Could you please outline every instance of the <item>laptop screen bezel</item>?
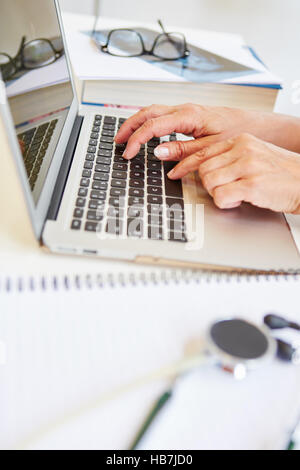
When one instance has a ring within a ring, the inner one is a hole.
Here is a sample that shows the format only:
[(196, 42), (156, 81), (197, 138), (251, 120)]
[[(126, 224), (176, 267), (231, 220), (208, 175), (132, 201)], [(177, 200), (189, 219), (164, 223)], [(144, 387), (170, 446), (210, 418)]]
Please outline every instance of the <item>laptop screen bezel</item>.
[[(50, 165), (46, 179), (37, 204), (34, 203), (25, 168), (22, 155), (16, 134), (15, 127), (6, 96), (0, 97), (0, 113), (7, 135), (12, 155), (15, 162), (25, 198), (31, 221), (35, 235), (40, 240), (43, 228), (50, 204), (54, 188), (58, 175), (66, 148), (71, 134), (78, 111), (79, 106), (77, 98), (75, 85), (71, 67), (71, 64), (68, 52), (60, 8), (58, 0), (52, 0), (56, 10), (59, 26), (64, 46), (66, 59), (73, 95), (73, 99), (60, 137)], [(2, 82), (2, 88), (5, 87)]]

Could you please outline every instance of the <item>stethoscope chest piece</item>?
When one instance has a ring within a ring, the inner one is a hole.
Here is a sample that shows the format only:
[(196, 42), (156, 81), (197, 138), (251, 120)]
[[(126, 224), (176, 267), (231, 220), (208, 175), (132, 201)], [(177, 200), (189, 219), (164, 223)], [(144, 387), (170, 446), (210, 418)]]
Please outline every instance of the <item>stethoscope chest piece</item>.
[(259, 327), (242, 319), (227, 319), (213, 323), (209, 328), (207, 336), (207, 351), (222, 369), (233, 374), (235, 378), (240, 380), (246, 377), (249, 370), (255, 369), (273, 359), (276, 354), (276, 342), (264, 326)]

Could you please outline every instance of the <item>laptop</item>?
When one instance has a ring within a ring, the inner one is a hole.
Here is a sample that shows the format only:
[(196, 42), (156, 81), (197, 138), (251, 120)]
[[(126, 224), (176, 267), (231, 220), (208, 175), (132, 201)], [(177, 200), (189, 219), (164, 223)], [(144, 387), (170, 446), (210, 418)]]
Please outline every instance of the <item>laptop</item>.
[(187, 138), (176, 134), (152, 139), (142, 147), (138, 155), (130, 162), (123, 160), (124, 145), (116, 145), (113, 138), (121, 125), (133, 113), (127, 109), (105, 106), (79, 106), (69, 59), (58, 2), (54, 0), (29, 0), (25, 3), (21, 0), (0, 0), (1, 9), (0, 28), (0, 56), (1, 76), (0, 117), (9, 141), (9, 152), (3, 156), (14, 160), (35, 235), (42, 245), (52, 252), (171, 266), (228, 270), (293, 271), (300, 268), (300, 257), (283, 215), (244, 204), (239, 208), (227, 211), (217, 209), (194, 173), (179, 181), (170, 181), (166, 176), (175, 163), (159, 161), (154, 155), (154, 149), (162, 141)]

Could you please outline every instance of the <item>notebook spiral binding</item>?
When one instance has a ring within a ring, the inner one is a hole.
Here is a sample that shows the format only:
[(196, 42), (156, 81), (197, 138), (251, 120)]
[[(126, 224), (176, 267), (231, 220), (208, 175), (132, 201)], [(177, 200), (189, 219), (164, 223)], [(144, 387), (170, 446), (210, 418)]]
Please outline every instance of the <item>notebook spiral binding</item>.
[(245, 272), (235, 273), (228, 273), (197, 271), (162, 271), (160, 272), (119, 274), (107, 273), (109, 274), (81, 275), (53, 275), (21, 277), (8, 276), (4, 277), (0, 276), (0, 293), (19, 292), (52, 291), (90, 290), (106, 288), (147, 286), (149, 285), (192, 284), (190, 283), (200, 284), (214, 282), (218, 283), (225, 282), (232, 283), (249, 282), (272, 281), (270, 280), (280, 281), (284, 280), (289, 281), (296, 281), (300, 280), (299, 273), (253, 274)]

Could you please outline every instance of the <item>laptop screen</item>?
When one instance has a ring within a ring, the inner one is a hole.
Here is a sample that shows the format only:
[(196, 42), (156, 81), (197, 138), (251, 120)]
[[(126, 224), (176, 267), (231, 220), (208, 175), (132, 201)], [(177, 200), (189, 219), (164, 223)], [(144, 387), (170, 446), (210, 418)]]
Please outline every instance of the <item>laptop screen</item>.
[(34, 202), (38, 203), (47, 175), (73, 99), (73, 93), (54, 0), (0, 0), (0, 77), (4, 82), (17, 137), (21, 150), (29, 184), (31, 189)]

